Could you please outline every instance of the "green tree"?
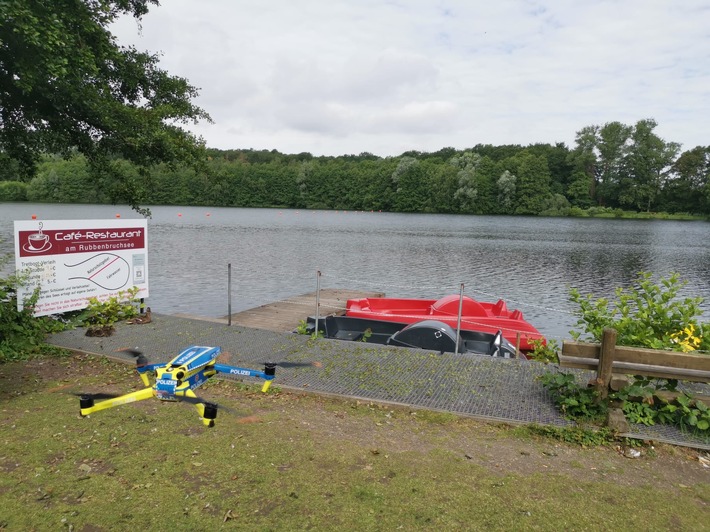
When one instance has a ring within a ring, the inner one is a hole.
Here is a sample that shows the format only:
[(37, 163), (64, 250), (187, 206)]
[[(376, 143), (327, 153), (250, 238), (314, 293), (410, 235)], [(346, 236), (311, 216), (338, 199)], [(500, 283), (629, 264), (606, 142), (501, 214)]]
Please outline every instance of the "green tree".
[(545, 210), (550, 200), (550, 175), (546, 159), (542, 156), (534, 155), (527, 150), (514, 157), (517, 181), (516, 185), (517, 201), (515, 205), (515, 214), (538, 214)]
[(504, 170), (497, 181), (498, 199), (498, 203), (497, 214), (512, 214), (515, 207), (516, 197), (516, 187), (517, 177), (508, 170)]
[(710, 214), (710, 147), (697, 146), (691, 150), (684, 151), (674, 163), (669, 178), (664, 185), (663, 196), (664, 210), (671, 212), (685, 212)]
[(581, 171), (573, 173), (573, 179), (567, 190), (566, 196), (572, 205), (582, 208), (588, 208), (592, 206), (593, 202), (592, 198), (593, 178)]
[(618, 206), (619, 189), (626, 171), (624, 167), (630, 148), (628, 144), (633, 128), (617, 121), (604, 124), (599, 130), (596, 145), (599, 152), (598, 169), (598, 178), (600, 182), (597, 188), (597, 196), (600, 204), (613, 207)]
[(479, 161), (476, 168), (477, 196), (473, 212), (476, 214), (494, 214), (498, 213), (497, 205), (498, 201), (497, 179), (500, 177), (500, 169), (498, 164), (497, 164), (487, 156), (483, 156)]
[(0, 181), (0, 202), (8, 202), (27, 201), (27, 183), (16, 181)]
[[(145, 171), (161, 162), (199, 164), (204, 158), (203, 142), (179, 126), (190, 121), (209, 120), (209, 115), (191, 102), (198, 91), (183, 78), (171, 76), (158, 66), (158, 56), (129, 47), (120, 47), (108, 28), (120, 15), (128, 14), (140, 20), (158, 0), (59, 0), (52, 2), (37, 0), (5, 0), (0, 3), (0, 151), (18, 163), (18, 170), (25, 180), (34, 175), (39, 155), (43, 153), (69, 154), (76, 150), (87, 157), (96, 184), (109, 192), (113, 201), (125, 201), (137, 208), (143, 197)], [(142, 171), (138, 179), (113, 161), (117, 155), (133, 163)]]
[(477, 167), (481, 159), (479, 154), (468, 151), (462, 154), (454, 156), (449, 160), (449, 164), (457, 170), (457, 188), (452, 198), (458, 202), (458, 211), (462, 213), (470, 213), (475, 212), (475, 206), (478, 195), (477, 171)]
[(28, 200), (36, 202), (77, 203), (103, 203), (108, 201), (107, 197), (101, 193), (100, 188), (94, 186), (93, 179), (86, 160), (81, 154), (64, 159), (56, 156), (48, 157), (38, 165), (37, 175), (29, 182), (27, 190)]
[(400, 160), (398, 165), (391, 177), (392, 182), (396, 185), (396, 191), (394, 201), (394, 209), (399, 212), (430, 212), (430, 207), (431, 193), (424, 165), (416, 158), (409, 156), (403, 156)]
[(653, 206), (661, 190), (662, 184), (680, 149), (680, 145), (673, 142), (666, 142), (653, 132), (657, 124), (652, 118), (638, 121), (631, 136), (631, 145), (624, 164), (626, 176), (622, 181), (622, 186), (618, 197), (621, 203), (649, 212)]
[(568, 161), (572, 167), (574, 176), (573, 181), (580, 181), (582, 174), (588, 177), (590, 186), (589, 191), (591, 198), (596, 199), (596, 189), (598, 174), (598, 161), (597, 150), (599, 126), (587, 126), (576, 132), (575, 147), (570, 153), (568, 157)]

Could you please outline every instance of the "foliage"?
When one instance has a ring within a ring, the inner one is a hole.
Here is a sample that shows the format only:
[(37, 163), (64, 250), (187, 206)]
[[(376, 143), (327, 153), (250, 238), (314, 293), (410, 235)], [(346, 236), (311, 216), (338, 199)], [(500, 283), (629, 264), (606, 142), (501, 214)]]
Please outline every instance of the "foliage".
[[(110, 203), (121, 190), (141, 197), (145, 204), (198, 205), (449, 213), (464, 214), (518, 214), (552, 216), (584, 216), (618, 219), (701, 219), (710, 215), (710, 148), (699, 147), (682, 154), (668, 167), (659, 168), (668, 162), (660, 145), (651, 150), (643, 143), (654, 138), (645, 123), (646, 133), (631, 144), (632, 127), (614, 122), (601, 128), (586, 128), (578, 141), (581, 145), (571, 150), (561, 144), (512, 145), (502, 146), (479, 145), (459, 151), (450, 148), (433, 153), (408, 152), (398, 157), (379, 158), (370, 154), (315, 157), (309, 153), (283, 154), (275, 150), (208, 150), (204, 165), (141, 164), (119, 154), (101, 162), (79, 151), (65, 162), (58, 156), (44, 156), (25, 193), (30, 201)], [(0, 182), (20, 179), (14, 166), (0, 146)], [(656, 165), (643, 184), (627, 176), (633, 162), (635, 177), (642, 174), (645, 155)], [(1, 165), (7, 159), (6, 171)]]
[(137, 304), (140, 302), (136, 296), (139, 290), (139, 287), (133, 287), (125, 291), (119, 291), (116, 296), (111, 296), (101, 301), (95, 297), (89, 298), (83, 321), (84, 325), (87, 329), (87, 335), (92, 336), (107, 336), (113, 333), (114, 328), (114, 324), (120, 321), (134, 317), (138, 314)]
[(302, 335), (310, 335), (311, 339), (323, 338), (325, 335), (324, 331), (319, 330), (316, 332), (313, 327), (308, 324), (306, 320), (300, 320), (299, 325), (296, 327), (295, 332)]
[(28, 198), (27, 193), (27, 183), (16, 181), (0, 181), (0, 202), (8, 202), (27, 201)]
[(601, 420), (608, 410), (605, 402), (599, 400), (598, 393), (592, 388), (578, 386), (575, 374), (556, 372), (548, 372), (538, 377), (545, 388), (547, 388), (555, 404), (568, 419), (583, 420)]
[[(677, 385), (677, 380), (673, 385), (663, 384), (667, 381), (661, 380), (657, 380), (641, 377), (637, 377), (633, 383), (617, 392), (610, 394), (609, 399), (621, 403), (621, 407), (626, 417), (630, 422), (648, 425), (655, 425), (657, 418), (657, 411), (654, 407), (654, 394), (657, 389), (668, 389), (669, 387)], [(654, 382), (662, 383), (654, 386)]]
[[(710, 339), (705, 335), (695, 335), (696, 331), (703, 331), (706, 326), (698, 322), (697, 318), (701, 313), (700, 306), (702, 298), (680, 298), (679, 293), (686, 283), (680, 280), (677, 273), (660, 280), (660, 284), (654, 284), (651, 274), (642, 272), (637, 278), (634, 286), (627, 290), (619, 288), (614, 292), (618, 300), (612, 304), (605, 298), (594, 299), (591, 294), (584, 296), (576, 289), (570, 289), (571, 301), (579, 306), (576, 314), (579, 318), (576, 325), (592, 341), (600, 342), (605, 328), (611, 327), (617, 331), (617, 344), (658, 349), (686, 350), (690, 344), (704, 350), (710, 349)], [(573, 338), (577, 340), (583, 335), (577, 331), (569, 331)]]
[(15, 275), (0, 279), (0, 363), (26, 359), (36, 355), (59, 353), (57, 349), (51, 347), (44, 343), (47, 334), (63, 330), (69, 326), (63, 321), (50, 317), (33, 317), (33, 307), (39, 297), (39, 289), (35, 290), (33, 294), (25, 300), (21, 311), (17, 311), (17, 287), (24, 281)]
[(295, 330), (296, 333), (302, 335), (309, 334), (308, 329), (308, 325), (306, 321), (307, 320), (301, 320), (300, 319), (299, 324)]
[[(604, 328), (611, 327), (617, 331), (617, 344), (662, 349), (672, 349), (685, 352), (708, 348), (707, 324), (697, 322), (701, 298), (681, 298), (677, 295), (684, 285), (675, 273), (657, 285), (652, 282), (650, 274), (641, 273), (634, 287), (628, 291), (621, 289), (616, 290), (617, 301), (613, 306), (604, 298), (594, 300), (591, 295), (584, 297), (575, 289), (570, 290), (572, 301), (579, 305), (577, 325), (593, 340), (600, 343)], [(676, 392), (678, 381), (637, 376), (632, 383), (619, 391), (609, 394), (608, 400), (619, 403), (627, 419), (636, 424), (654, 425), (658, 422), (674, 424), (698, 434), (710, 434), (710, 414), (707, 406), (683, 393), (674, 401), (659, 400), (659, 390)], [(543, 384), (550, 390), (556, 403), (562, 411), (574, 418), (588, 419), (588, 412), (585, 407), (590, 389), (579, 386), (573, 375), (547, 373), (542, 378)], [(581, 333), (572, 331), (573, 338), (580, 339)]]
[(546, 341), (542, 339), (532, 339), (529, 343), (533, 346), (533, 350), (530, 354), (531, 359), (539, 362), (550, 363), (558, 363), (559, 346), (557, 341), (553, 339)]
[(696, 434), (702, 434), (710, 436), (710, 407), (698, 400), (696, 400), (687, 394), (681, 394), (672, 402), (667, 402), (659, 407), (657, 415), (658, 419), (665, 423), (674, 423), (680, 426), (682, 430), (687, 430)]
[(32, 177), (40, 153), (72, 154), (74, 150), (85, 155), (91, 166), (96, 190), (106, 190), (112, 201), (123, 200), (135, 207), (143, 198), (143, 181), (132, 179), (112, 163), (118, 155), (145, 170), (160, 162), (198, 163), (204, 156), (202, 142), (177, 124), (204, 119), (209, 121), (209, 115), (191, 103), (198, 91), (183, 78), (171, 76), (158, 66), (159, 56), (118, 45), (108, 27), (121, 16), (128, 15), (140, 20), (158, 0), (103, 0), (71, 2), (28, 2), (13, 0), (0, 2), (0, 85), (0, 151), (18, 163), (18, 171), (23, 178)]

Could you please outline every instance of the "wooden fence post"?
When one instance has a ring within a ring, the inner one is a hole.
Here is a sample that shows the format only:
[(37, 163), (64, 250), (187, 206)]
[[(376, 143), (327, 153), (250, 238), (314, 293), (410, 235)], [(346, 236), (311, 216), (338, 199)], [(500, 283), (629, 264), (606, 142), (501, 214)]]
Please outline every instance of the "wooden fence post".
[(601, 347), (600, 351), (596, 384), (596, 388), (599, 393), (600, 400), (607, 399), (612, 373), (612, 366), (614, 359), (617, 331), (612, 328), (604, 328), (603, 333)]

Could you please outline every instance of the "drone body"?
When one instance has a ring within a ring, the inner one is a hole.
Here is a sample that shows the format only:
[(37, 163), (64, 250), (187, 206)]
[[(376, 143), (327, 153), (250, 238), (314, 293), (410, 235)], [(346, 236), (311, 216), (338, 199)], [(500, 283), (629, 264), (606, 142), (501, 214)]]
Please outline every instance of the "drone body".
[[(262, 392), (267, 392), (275, 375), (275, 369), (277, 365), (287, 366), (311, 365), (298, 363), (265, 363), (264, 371), (250, 369), (215, 363), (221, 351), (221, 347), (192, 346), (185, 349), (176, 357), (167, 363), (148, 364), (144, 355), (137, 351), (125, 350), (137, 357), (136, 368), (146, 388), (120, 396), (84, 395), (80, 397), (80, 416), (87, 416), (92, 413), (124, 404), (154, 397), (162, 401), (185, 401), (194, 404), (205, 426), (213, 427), (217, 413), (217, 405), (203, 400), (195, 395), (194, 390), (204, 384), (212, 377), (220, 373), (261, 378), (265, 381), (262, 387)], [(93, 399), (108, 397), (105, 401), (95, 403)]]

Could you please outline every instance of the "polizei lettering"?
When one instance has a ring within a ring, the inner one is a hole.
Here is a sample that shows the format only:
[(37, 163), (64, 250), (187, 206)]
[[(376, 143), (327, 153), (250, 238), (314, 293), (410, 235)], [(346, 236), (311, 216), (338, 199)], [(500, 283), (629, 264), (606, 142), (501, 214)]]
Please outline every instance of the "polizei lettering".
[(229, 374), (234, 374), (238, 375), (249, 376), (253, 373), (252, 372), (248, 370), (238, 369), (231, 369)]
[(174, 386), (178, 383), (177, 382), (176, 380), (168, 379), (157, 379), (156, 382), (157, 385), (168, 386)]

